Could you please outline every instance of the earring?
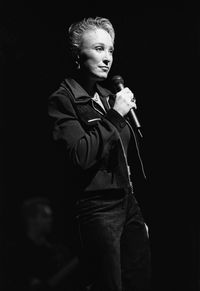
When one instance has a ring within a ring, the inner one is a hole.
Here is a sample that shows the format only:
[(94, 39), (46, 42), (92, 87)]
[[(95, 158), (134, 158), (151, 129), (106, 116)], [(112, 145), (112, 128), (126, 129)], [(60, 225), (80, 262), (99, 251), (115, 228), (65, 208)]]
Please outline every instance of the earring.
[(75, 63), (76, 63), (76, 67), (79, 71), (80, 67), (80, 64), (77, 60)]
[(77, 69), (79, 70), (80, 68), (80, 64), (79, 60), (80, 58), (78, 54), (76, 60), (77, 61), (75, 61)]

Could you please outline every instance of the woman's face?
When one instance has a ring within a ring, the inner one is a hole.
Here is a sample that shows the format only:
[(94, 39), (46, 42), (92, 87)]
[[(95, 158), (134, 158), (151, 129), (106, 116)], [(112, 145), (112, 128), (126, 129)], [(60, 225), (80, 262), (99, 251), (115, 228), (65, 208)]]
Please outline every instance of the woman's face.
[(95, 30), (91, 30), (87, 31), (83, 34), (82, 41), (79, 54), (80, 60), (80, 69), (91, 78), (97, 81), (106, 79), (110, 70), (113, 60), (113, 49), (114, 51), (113, 41), (110, 35), (105, 30), (101, 29), (97, 29)]

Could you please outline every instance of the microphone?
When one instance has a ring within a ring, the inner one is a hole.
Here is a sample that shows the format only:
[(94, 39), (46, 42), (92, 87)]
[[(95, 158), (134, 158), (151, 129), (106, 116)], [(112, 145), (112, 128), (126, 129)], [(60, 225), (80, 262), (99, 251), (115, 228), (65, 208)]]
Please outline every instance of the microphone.
[[(113, 77), (112, 78), (111, 80), (113, 84), (115, 89), (117, 92), (123, 89), (124, 87), (124, 81), (122, 77), (118, 75), (117, 75)], [(129, 112), (130, 114), (130, 115), (134, 121), (135, 124), (138, 129), (141, 127), (141, 126), (134, 110), (133, 109), (132, 107)]]

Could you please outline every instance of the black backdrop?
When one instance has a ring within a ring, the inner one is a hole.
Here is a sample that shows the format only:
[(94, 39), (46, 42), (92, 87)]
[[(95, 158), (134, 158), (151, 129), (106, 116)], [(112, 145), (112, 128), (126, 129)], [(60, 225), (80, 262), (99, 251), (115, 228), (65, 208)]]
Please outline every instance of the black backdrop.
[[(2, 154), (3, 164), (2, 210), (4, 225), (5, 242), (15, 240), (19, 230), (18, 221), (19, 210), (22, 200), (27, 197), (37, 195), (44, 195), (55, 201), (55, 189), (51, 187), (50, 173), (54, 166), (51, 156), (51, 147), (48, 137), (47, 108), (47, 98), (57, 87), (68, 71), (69, 62), (66, 47), (66, 30), (70, 23), (84, 17), (97, 15), (109, 18), (115, 27), (116, 35), (114, 62), (110, 75), (121, 74), (126, 84), (133, 90), (137, 99), (138, 108), (137, 112), (143, 126), (145, 145), (145, 156), (150, 184), (149, 193), (140, 198), (151, 230), (152, 253), (155, 290), (178, 290), (186, 286), (187, 290), (197, 290), (198, 243), (197, 191), (195, 185), (195, 156), (196, 133), (193, 126), (196, 122), (195, 105), (198, 96), (196, 83), (197, 77), (195, 69), (198, 63), (199, 34), (199, 25), (198, 18), (190, 14), (190, 9), (187, 5), (180, 7), (171, 6), (168, 10), (162, 8), (159, 14), (154, 12), (155, 6), (129, 5), (123, 6), (115, 5), (111, 11), (94, 9), (86, 3), (83, 9), (79, 5), (71, 4), (70, 8), (60, 5), (38, 5), (12, 3), (12, 7), (7, 7), (1, 31), (2, 44), (0, 54), (3, 70), (3, 97), (1, 101), (2, 106), (3, 144)], [(180, 14), (177, 8), (183, 8)]]

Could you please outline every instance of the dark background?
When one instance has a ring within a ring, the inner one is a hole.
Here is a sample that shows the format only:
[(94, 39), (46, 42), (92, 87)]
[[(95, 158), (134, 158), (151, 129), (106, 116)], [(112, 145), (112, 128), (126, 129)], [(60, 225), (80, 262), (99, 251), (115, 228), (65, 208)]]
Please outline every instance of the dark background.
[(197, 290), (199, 245), (198, 205), (197, 201), (198, 191), (195, 183), (198, 179), (196, 172), (197, 131), (195, 127), (197, 123), (197, 101), (199, 96), (196, 71), (199, 60), (199, 19), (192, 4), (172, 5), (164, 6), (152, 4), (114, 4), (108, 12), (106, 3), (84, 3), (82, 8), (79, 3), (68, 5), (54, 4), (42, 5), (18, 3), (7, 3), (1, 19), (3, 21), (0, 31), (1, 42), (0, 53), (2, 68), (3, 85), (1, 103), (2, 129), (1, 140), (2, 152), (1, 150), (3, 177), (1, 201), (2, 219), (4, 227), (4, 245), (14, 241), (19, 231), (19, 209), (24, 198), (31, 196), (45, 195), (54, 201), (57, 194), (51, 186), (50, 173), (54, 166), (51, 156), (51, 146), (48, 136), (47, 107), (47, 98), (58, 86), (70, 69), (66, 45), (66, 31), (71, 22), (90, 16), (99, 16), (108, 17), (115, 27), (116, 35), (114, 62), (110, 75), (120, 74), (135, 94), (138, 106), (137, 113), (143, 127), (146, 164), (150, 184), (149, 191), (145, 197), (138, 198), (141, 202), (151, 230), (151, 236), (154, 282), (154, 290), (179, 290), (183, 287), (190, 291)]

